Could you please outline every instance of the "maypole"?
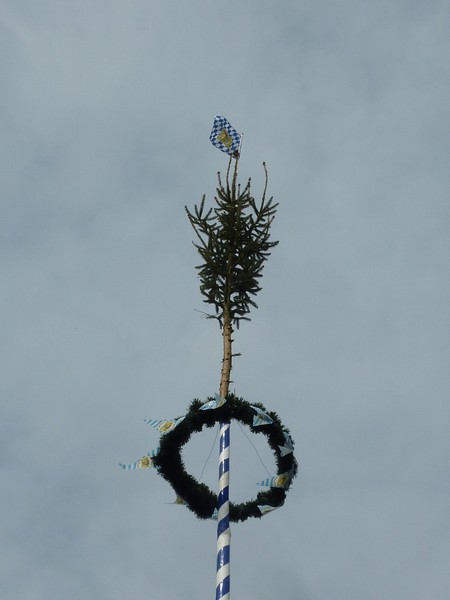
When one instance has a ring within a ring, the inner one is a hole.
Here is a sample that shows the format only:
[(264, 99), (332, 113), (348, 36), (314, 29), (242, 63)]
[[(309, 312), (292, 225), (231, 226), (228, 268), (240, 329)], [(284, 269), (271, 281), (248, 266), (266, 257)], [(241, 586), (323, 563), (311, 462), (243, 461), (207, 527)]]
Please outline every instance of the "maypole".
[[(230, 596), (231, 540), (231, 532), (229, 514), (230, 451), (231, 421), (220, 421), (219, 455), (218, 506), (217, 545), (216, 588), (216, 600), (229, 600)], [(230, 292), (225, 295), (223, 306), (223, 324), (222, 328), (223, 344), (223, 355), (219, 396), (225, 399), (229, 391), (230, 376), (232, 367), (232, 335), (233, 331), (230, 310)], [(241, 142), (236, 153), (231, 193), (232, 202), (236, 202), (236, 183)], [(227, 259), (227, 273), (231, 273), (232, 265), (232, 256), (231, 251)], [(231, 155), (228, 172), (231, 164)]]
[[(215, 208), (205, 209), (205, 195), (192, 211), (185, 207), (188, 218), (197, 236), (195, 246), (203, 262), (197, 266), (201, 293), (205, 302), (213, 306), (215, 313), (207, 316), (218, 321), (222, 332), (223, 350), (219, 393), (203, 402), (195, 398), (184, 415), (171, 420), (149, 419), (145, 421), (161, 433), (159, 446), (134, 463), (121, 465), (126, 470), (154, 467), (171, 485), (176, 495), (175, 504), (185, 505), (201, 519), (217, 519), (216, 600), (230, 600), (230, 523), (244, 521), (251, 517), (260, 518), (283, 505), (288, 490), (297, 471), (297, 463), (293, 454), (294, 446), (288, 428), (283, 425), (275, 412), (269, 412), (261, 402), (250, 403), (229, 392), (233, 356), (232, 346), (234, 327), (238, 329), (241, 321), (249, 321), (250, 307), (257, 308), (254, 298), (259, 291), (263, 267), (272, 249), (278, 242), (270, 240), (270, 229), (277, 207), (266, 195), (268, 179), (267, 169), (264, 162), (265, 183), (261, 201), (257, 203), (251, 192), (250, 178), (243, 188), (237, 183), (238, 167), (242, 138), (224, 117), (216, 116), (210, 137), (211, 143), (230, 156), (225, 183), (219, 175)], [(230, 500), (229, 487), (230, 463), (230, 420), (236, 420), (249, 428), (252, 433), (265, 435), (275, 459), (277, 473), (255, 484), (267, 488), (258, 493), (254, 499), (236, 505)], [(220, 427), (218, 494), (185, 471), (181, 450), (193, 434), (217, 423)], [(230, 171), (234, 159), (234, 168), (230, 183)]]

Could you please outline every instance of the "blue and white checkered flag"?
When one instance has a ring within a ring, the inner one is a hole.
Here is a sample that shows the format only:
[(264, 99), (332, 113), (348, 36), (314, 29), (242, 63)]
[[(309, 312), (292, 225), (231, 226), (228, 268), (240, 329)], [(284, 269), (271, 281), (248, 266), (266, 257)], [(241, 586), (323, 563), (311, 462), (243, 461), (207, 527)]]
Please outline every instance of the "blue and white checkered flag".
[(225, 117), (221, 116), (215, 116), (213, 126), (210, 137), (210, 140), (213, 145), (222, 151), (232, 156), (238, 157), (240, 145), (241, 135), (233, 128)]

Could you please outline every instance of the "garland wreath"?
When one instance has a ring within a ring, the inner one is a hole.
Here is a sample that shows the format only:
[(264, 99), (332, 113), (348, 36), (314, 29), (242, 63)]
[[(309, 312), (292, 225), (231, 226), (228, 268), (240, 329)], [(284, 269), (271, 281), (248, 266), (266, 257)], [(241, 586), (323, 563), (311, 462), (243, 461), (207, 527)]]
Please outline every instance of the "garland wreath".
[[(264, 514), (283, 505), (292, 480), (296, 476), (298, 467), (293, 451), (294, 446), (288, 430), (281, 422), (276, 413), (267, 411), (261, 403), (252, 404), (229, 393), (217, 406), (217, 399), (209, 398), (206, 404), (196, 399), (192, 402), (185, 416), (175, 420), (175, 427), (161, 436), (159, 450), (152, 460), (160, 475), (169, 482), (179, 499), (201, 519), (215, 518), (218, 503), (216, 494), (205, 485), (186, 472), (181, 454), (182, 448), (189, 440), (193, 432), (200, 432), (204, 426), (211, 428), (218, 422), (224, 422), (234, 419), (249, 427), (253, 433), (262, 433), (267, 436), (268, 443), (274, 454), (277, 467), (277, 475), (268, 480), (269, 491), (260, 491), (254, 500), (238, 504), (230, 503), (229, 518), (231, 522), (244, 521), (251, 517), (261, 518)], [(211, 405), (212, 410), (205, 409), (207, 404)]]

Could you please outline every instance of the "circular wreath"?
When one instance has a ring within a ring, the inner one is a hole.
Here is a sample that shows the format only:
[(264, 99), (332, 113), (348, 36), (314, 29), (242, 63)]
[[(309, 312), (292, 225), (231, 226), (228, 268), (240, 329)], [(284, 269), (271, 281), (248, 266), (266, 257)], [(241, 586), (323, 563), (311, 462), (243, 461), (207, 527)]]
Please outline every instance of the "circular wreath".
[[(194, 432), (200, 432), (204, 426), (212, 427), (218, 422), (225, 422), (233, 419), (248, 426), (253, 433), (266, 435), (269, 444), (274, 454), (278, 474), (270, 480), (269, 489), (258, 493), (255, 499), (244, 503), (236, 504), (230, 502), (229, 518), (231, 522), (244, 521), (250, 517), (260, 518), (264, 513), (284, 505), (286, 494), (297, 471), (297, 463), (293, 451), (293, 443), (288, 430), (281, 422), (276, 413), (267, 411), (261, 403), (252, 404), (229, 393), (223, 405), (209, 410), (201, 409), (206, 404), (197, 399), (192, 402), (187, 413), (170, 432), (162, 434), (158, 453), (152, 460), (157, 470), (171, 485), (178, 497), (182, 499), (189, 509), (202, 519), (213, 518), (218, 504), (217, 495), (205, 485), (186, 472), (181, 455), (182, 447), (187, 443)], [(258, 412), (257, 408), (270, 417), (270, 423), (254, 425), (254, 419)], [(207, 398), (212, 404), (215, 399)]]

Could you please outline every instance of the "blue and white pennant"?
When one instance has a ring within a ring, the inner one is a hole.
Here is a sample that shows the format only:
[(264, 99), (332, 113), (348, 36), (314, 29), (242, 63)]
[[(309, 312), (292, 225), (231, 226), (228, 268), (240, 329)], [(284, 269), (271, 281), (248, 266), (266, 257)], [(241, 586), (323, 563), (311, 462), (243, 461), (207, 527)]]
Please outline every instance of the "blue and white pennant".
[(284, 488), (284, 489), (288, 488), (291, 482), (292, 478), (292, 473), (293, 472), (289, 471), (282, 474), (267, 478), (264, 480), (257, 483), (257, 485), (267, 487)]
[(152, 458), (158, 454), (159, 448), (153, 450), (146, 455), (141, 458), (137, 461), (133, 463), (125, 464), (119, 463), (120, 467), (125, 470), (131, 470), (151, 468), (154, 466)]
[(254, 427), (273, 424), (273, 419), (266, 413), (261, 409), (258, 407), (251, 405), (251, 409), (255, 410), (256, 414), (253, 419), (253, 423), (252, 423)]
[(173, 430), (185, 417), (184, 416), (172, 420), (150, 419), (144, 419), (144, 423), (145, 422), (162, 433), (167, 433)]
[(210, 400), (204, 403), (200, 408), (200, 410), (212, 410), (218, 408), (222, 406), (226, 403), (226, 398), (219, 396), (221, 395), (215, 394), (214, 400)]
[(279, 450), (280, 448), (280, 453), (282, 457), (286, 456), (288, 454), (292, 453), (294, 449), (294, 445), (292, 440), (288, 432), (287, 431), (283, 431), (284, 439), (285, 437), (285, 442), (283, 446), (278, 446)]

